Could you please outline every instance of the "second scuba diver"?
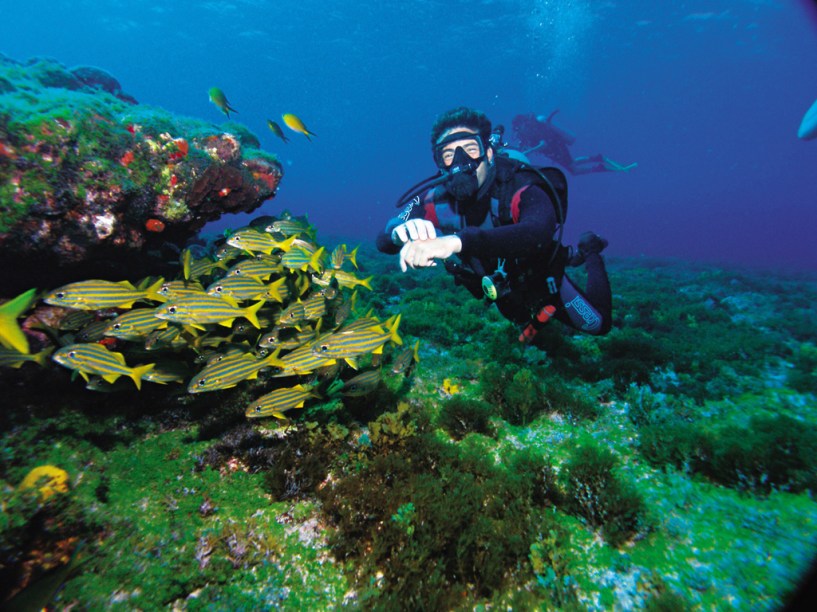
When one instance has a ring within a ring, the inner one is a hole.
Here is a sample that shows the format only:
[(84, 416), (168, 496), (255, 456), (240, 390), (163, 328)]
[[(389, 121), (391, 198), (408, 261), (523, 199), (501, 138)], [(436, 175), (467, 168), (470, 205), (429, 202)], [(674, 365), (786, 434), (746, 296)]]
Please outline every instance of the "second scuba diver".
[[(431, 141), (433, 156), (440, 173), (417, 185), (397, 203), (404, 208), (398, 216), (390, 220), (375, 242), (382, 253), (399, 254), (401, 269), (434, 266), (437, 259), (445, 260), (446, 269), (475, 296), (495, 301), (502, 315), (521, 327), (520, 341), (531, 342), (540, 327), (552, 317), (578, 330), (595, 335), (604, 335), (611, 329), (612, 297), (606, 269), (600, 254), (608, 242), (590, 231), (582, 235), (575, 253), (560, 243), (567, 209), (567, 184), (564, 174), (556, 168), (537, 169), (521, 161), (497, 154), (491, 143), (491, 122), (484, 113), (465, 107), (459, 107), (440, 115), (432, 128)], [(565, 266), (586, 265), (587, 283), (585, 291), (580, 290), (565, 273)], [(461, 263), (453, 263), (452, 255), (458, 255)]]

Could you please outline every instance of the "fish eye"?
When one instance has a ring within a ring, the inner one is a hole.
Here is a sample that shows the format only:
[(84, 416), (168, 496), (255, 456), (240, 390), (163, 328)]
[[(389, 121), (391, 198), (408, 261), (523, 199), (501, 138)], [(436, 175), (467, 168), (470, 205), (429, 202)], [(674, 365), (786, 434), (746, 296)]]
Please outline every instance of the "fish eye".
[(255, 412), (261, 412), (261, 406), (256, 406), (255, 408)]
[(121, 323), (114, 323), (112, 326), (113, 329), (115, 330), (119, 330), (121, 327)]
[(61, 299), (65, 297), (65, 293), (63, 292), (59, 292), (55, 294), (58, 299)]
[(329, 350), (329, 345), (323, 344), (321, 345), (320, 346), (320, 350), (323, 352), (325, 352)]
[(199, 387), (203, 387), (205, 384), (206, 380), (204, 379), (200, 379), (197, 383), (197, 384)]
[(72, 358), (76, 356), (76, 352), (74, 351), (70, 351), (68, 354), (68, 356)]
[(168, 307), (168, 313), (171, 314), (175, 314), (176, 312), (176, 308), (175, 306), (172, 306)]
[(218, 293), (222, 293), (223, 291), (223, 286), (218, 286), (216, 287), (215, 288), (215, 292)]

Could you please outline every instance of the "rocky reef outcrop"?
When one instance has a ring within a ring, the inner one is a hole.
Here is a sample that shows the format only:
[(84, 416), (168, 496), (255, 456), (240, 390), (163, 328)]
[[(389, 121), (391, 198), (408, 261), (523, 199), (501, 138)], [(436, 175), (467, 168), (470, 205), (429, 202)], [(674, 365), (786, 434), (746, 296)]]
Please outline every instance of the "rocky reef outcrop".
[(226, 213), (251, 212), (276, 194), (283, 170), (276, 157), (259, 149), (258, 140), (242, 125), (225, 123), (220, 126), (196, 119), (177, 116), (163, 109), (143, 105), (123, 91), (118, 81), (104, 70), (91, 67), (67, 68), (55, 60), (37, 58), (22, 63), (0, 55), (0, 295), (8, 296), (33, 286), (46, 287), (92, 277), (119, 278), (161, 273), (161, 266), (206, 224)]

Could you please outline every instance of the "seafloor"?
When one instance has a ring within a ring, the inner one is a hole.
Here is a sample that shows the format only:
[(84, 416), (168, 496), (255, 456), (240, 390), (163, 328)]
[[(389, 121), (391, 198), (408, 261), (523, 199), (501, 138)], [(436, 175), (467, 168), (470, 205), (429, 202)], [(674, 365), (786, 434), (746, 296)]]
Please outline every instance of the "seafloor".
[[(653, 260), (610, 260), (616, 314), (613, 332), (602, 339), (575, 334), (552, 322), (540, 334), (540, 347), (521, 347), (516, 330), (436, 269), (401, 275), (394, 261), (362, 246), (359, 277), (374, 275), (372, 292), (360, 291), (354, 313), (403, 314), (399, 330), (407, 347), (419, 339), (419, 361), (407, 375), (381, 365), (382, 383), (369, 394), (312, 399), (285, 424), (276, 419), (247, 423), (243, 409), (264, 381), (198, 398), (176, 384), (98, 394), (54, 364), (3, 371), (0, 452), (0, 581), (3, 599), (37, 591), (47, 571), (65, 565), (80, 542), (82, 547), (52, 604), (59, 609), (511, 609), (775, 610), (788, 600), (817, 549), (817, 402), (817, 328), (812, 321), (817, 292), (814, 279)], [(47, 464), (68, 472), (67, 491), (38, 496), (18, 486), (33, 468)]]

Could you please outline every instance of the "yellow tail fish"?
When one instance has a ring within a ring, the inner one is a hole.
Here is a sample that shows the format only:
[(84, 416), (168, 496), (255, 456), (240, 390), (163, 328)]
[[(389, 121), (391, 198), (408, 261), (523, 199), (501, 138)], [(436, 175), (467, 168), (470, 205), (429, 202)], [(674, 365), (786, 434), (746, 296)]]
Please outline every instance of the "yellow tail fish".
[(311, 141), (310, 136), (317, 136), (316, 134), (308, 130), (301, 119), (295, 115), (290, 113), (282, 114), (282, 119), (287, 127), (296, 132), (301, 133), (307, 137), (307, 139)]

